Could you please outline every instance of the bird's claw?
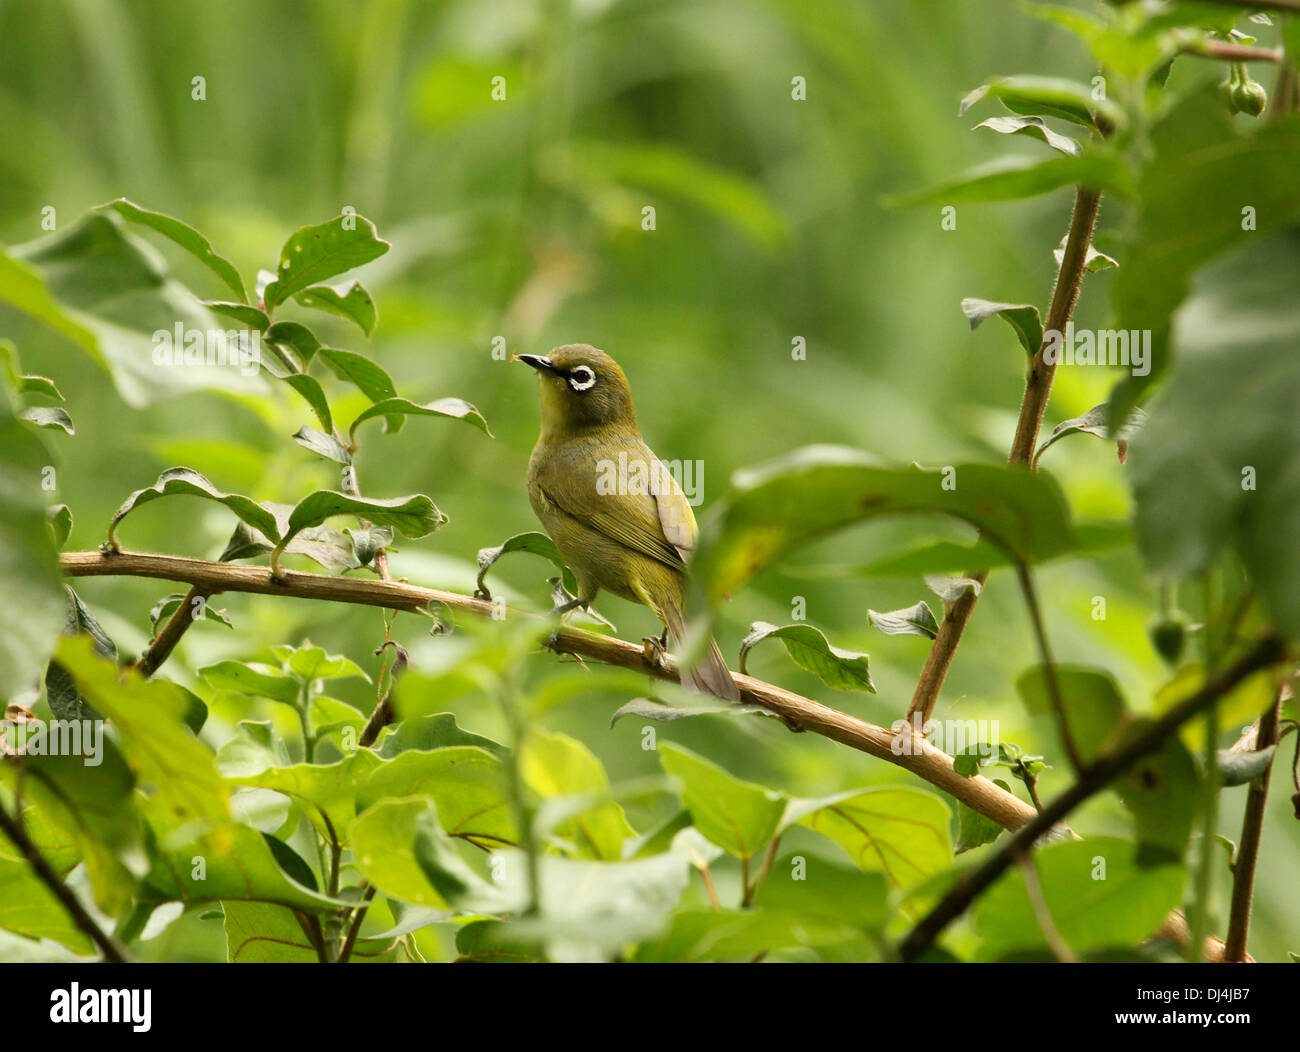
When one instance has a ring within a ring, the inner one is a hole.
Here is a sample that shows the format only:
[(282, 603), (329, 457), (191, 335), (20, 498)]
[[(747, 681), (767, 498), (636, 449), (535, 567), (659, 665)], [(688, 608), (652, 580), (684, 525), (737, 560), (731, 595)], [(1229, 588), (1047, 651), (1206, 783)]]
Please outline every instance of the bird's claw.
[(668, 670), (667, 652), (665, 642), (659, 638), (651, 636), (643, 637), (643, 654), (646, 661), (651, 667), (664, 671)]

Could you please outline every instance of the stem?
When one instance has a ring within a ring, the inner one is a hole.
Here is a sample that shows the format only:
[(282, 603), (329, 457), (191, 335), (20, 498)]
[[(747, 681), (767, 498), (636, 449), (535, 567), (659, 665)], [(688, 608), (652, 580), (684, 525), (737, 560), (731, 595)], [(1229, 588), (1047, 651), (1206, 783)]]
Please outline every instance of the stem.
[(150, 677), (168, 658), (181, 638), (197, 618), (194, 612), (194, 600), (199, 599), (206, 601), (208, 594), (196, 586), (192, 586), (139, 661), (137, 667), (146, 678)]
[(59, 901), (77, 928), (90, 938), (100, 950), (105, 960), (115, 963), (133, 963), (133, 959), (125, 948), (100, 927), (71, 890), (52, 868), (39, 849), (28, 836), (20, 813), (12, 816), (5, 807), (0, 806), (0, 829), (21, 852), (37, 877)]
[[(1225, 943), (1224, 962), (1235, 963), (1244, 961), (1252, 907), (1255, 875), (1262, 834), (1265, 807), (1272, 767), (1273, 763), (1249, 786), (1236, 865), (1234, 869), (1229, 926)], [(1273, 704), (1260, 718), (1256, 749), (1261, 750), (1277, 743), (1280, 725), (1282, 694), (1280, 690)]]
[[(1044, 331), (1064, 332), (1077, 302), (1085, 269), (1087, 248), (1090, 243), (1100, 204), (1100, 192), (1079, 185), (1076, 193), (1066, 244), (1048, 312)], [(932, 645), (907, 713), (907, 723), (923, 726), (930, 719), (951, 663), (978, 598), (975, 589), (969, 589), (949, 610)], [(1046, 338), (1032, 362), (1021, 404), (1015, 437), (1007, 460), (1012, 464), (1030, 465), (1054, 377), (1055, 367), (1043, 361)], [(982, 585), (987, 578), (988, 571), (970, 575)]]
[(1032, 858), (1029, 854), (1021, 854), (1017, 860), (1023, 871), (1027, 893), (1039, 927), (1053, 955), (1062, 963), (1077, 963), (1078, 959), (1064, 939), (1055, 924), (1043, 893), (1037, 870)]
[[(1216, 708), (1212, 705), (1205, 713), (1203, 760), (1205, 770), (1202, 791), (1202, 831), (1189, 914), (1191, 937), (1187, 947), (1188, 961), (1194, 963), (1200, 960), (1209, 917), (1215, 865), (1215, 838), (1219, 784), (1216, 750), (1219, 729)], [(1203, 664), (1207, 678), (1213, 674), (1219, 663), (1220, 652), (1215, 634), (1215, 619), (1218, 604), (1212, 567), (1204, 578), (1204, 598)]]
[(1146, 755), (1159, 749), (1181, 726), (1256, 671), (1278, 662), (1286, 653), (1281, 640), (1270, 636), (1261, 640), (1227, 669), (1207, 681), (1202, 688), (1170, 709), (1125, 744), (1094, 762), (1069, 789), (1049, 803), (1037, 817), (1019, 829), (1005, 844), (947, 894), (908, 934), (898, 948), (902, 961), (914, 961), (925, 952), (953, 919), (957, 918), (1024, 853), (1083, 802), (1097, 794)]
[(363, 893), (360, 902), (353, 915), (352, 921), (340, 950), (336, 963), (347, 963), (354, 949), (362, 923), (376, 892), (375, 885), (367, 885)]
[(1253, 61), (1280, 62), (1284, 56), (1281, 49), (1260, 48), (1215, 40), (1205, 40), (1195, 44), (1190, 44), (1179, 48), (1179, 53), (1197, 57), (1233, 61)]
[(1066, 753), (1076, 772), (1082, 772), (1085, 766), (1070, 729), (1065, 705), (1046, 633), (1045, 627), (1031, 573), (1025, 563), (1017, 563), (1017, 571), (1037, 642), (1048, 690), (1049, 697), (1060, 732)]
[[(343, 577), (287, 570), (283, 583), (273, 582), (265, 567), (245, 566), (157, 554), (129, 552), (110, 554), (93, 551), (62, 554), (63, 573), (69, 577), (136, 576), (198, 584), (212, 594), (235, 592), (346, 603), (417, 612), (436, 602), (473, 617), (492, 618), (493, 603), (457, 593), (422, 587), (403, 582)], [(967, 779), (953, 771), (951, 756), (903, 730), (900, 734), (821, 704), (776, 685), (748, 676), (733, 674), (745, 701), (762, 707), (791, 724), (902, 767), (1007, 828), (1016, 829), (1034, 817), (1033, 807), (979, 775)], [(564, 625), (547, 644), (556, 652), (578, 654), (663, 680), (678, 681), (677, 664), (670, 656), (663, 667), (647, 664), (642, 646)], [(534, 617), (528, 612), (510, 609), (509, 617)]]

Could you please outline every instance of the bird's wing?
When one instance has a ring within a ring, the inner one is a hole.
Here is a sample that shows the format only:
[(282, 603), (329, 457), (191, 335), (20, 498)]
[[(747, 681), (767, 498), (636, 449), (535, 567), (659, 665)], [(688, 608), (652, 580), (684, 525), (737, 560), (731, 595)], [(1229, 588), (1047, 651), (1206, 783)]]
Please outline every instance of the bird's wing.
[(624, 440), (604, 440), (599, 447), (599, 458), (587, 444), (577, 444), (549, 461), (537, 480), (545, 497), (555, 508), (626, 547), (675, 569), (682, 569), (698, 532), (693, 512), (683, 492), (666, 469), (656, 473), (658, 484), (650, 488), (659, 492), (626, 492), (627, 487), (609, 485), (609, 463), (618, 465), (620, 452), (626, 454), (628, 463), (650, 465), (658, 461), (641, 440), (631, 438)]

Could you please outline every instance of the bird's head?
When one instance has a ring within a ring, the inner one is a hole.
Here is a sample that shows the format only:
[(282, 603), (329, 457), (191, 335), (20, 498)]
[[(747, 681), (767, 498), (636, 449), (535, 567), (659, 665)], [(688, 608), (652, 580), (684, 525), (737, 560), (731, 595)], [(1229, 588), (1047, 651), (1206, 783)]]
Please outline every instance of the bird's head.
[(636, 427), (635, 413), (627, 379), (619, 365), (603, 351), (585, 344), (571, 344), (558, 347), (545, 356), (525, 354), (515, 357), (538, 371), (540, 380), (541, 426), (543, 436), (559, 437), (592, 428), (607, 427)]

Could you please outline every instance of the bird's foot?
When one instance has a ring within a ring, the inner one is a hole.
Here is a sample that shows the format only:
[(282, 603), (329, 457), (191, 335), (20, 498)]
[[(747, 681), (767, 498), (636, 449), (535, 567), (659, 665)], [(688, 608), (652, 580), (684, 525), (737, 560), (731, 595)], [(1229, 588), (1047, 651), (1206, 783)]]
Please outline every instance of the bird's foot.
[(656, 637), (650, 636), (643, 638), (643, 654), (647, 664), (656, 669), (663, 671), (667, 671), (669, 667), (667, 658), (666, 641)]

